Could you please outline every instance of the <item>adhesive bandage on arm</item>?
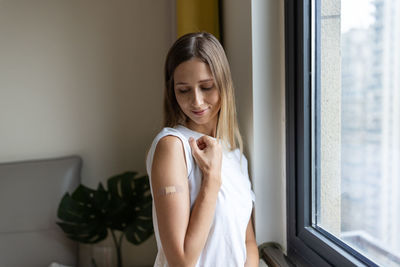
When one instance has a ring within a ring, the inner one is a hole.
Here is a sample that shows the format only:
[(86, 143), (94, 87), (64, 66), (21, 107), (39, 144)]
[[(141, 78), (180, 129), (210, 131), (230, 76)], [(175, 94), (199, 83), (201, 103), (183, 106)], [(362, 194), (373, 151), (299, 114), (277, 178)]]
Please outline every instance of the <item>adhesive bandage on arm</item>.
[(168, 195), (172, 194), (179, 193), (183, 192), (183, 190), (182, 186), (178, 185), (170, 185), (172, 186), (167, 186), (162, 188), (158, 190), (158, 194), (159, 196), (164, 195)]

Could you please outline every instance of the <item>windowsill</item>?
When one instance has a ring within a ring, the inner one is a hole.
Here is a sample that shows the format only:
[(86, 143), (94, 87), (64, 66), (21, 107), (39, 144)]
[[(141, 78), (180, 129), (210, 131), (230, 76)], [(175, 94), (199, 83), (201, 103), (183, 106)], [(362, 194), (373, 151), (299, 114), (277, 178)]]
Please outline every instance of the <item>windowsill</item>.
[(260, 256), (262, 259), (267, 265), (268, 266), (273, 267), (277, 266), (282, 267), (291, 267), (295, 266), (289, 258), (284, 254), (280, 245), (276, 243), (272, 242), (268, 242), (270, 243), (265, 243), (260, 245), (259, 248), (260, 252)]

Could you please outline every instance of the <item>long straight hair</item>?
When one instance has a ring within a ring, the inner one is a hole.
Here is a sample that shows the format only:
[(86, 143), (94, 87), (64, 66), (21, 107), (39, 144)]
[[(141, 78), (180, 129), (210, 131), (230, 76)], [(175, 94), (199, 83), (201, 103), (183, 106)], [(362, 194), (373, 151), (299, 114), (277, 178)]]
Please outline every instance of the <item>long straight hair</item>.
[(179, 124), (184, 124), (188, 118), (182, 111), (177, 102), (174, 89), (174, 72), (178, 65), (193, 58), (199, 59), (209, 66), (220, 94), (221, 102), (221, 106), (218, 115), (216, 134), (217, 140), (221, 140), (224, 146), (231, 151), (239, 147), (241, 154), (243, 150), (242, 138), (239, 131), (237, 120), (234, 89), (229, 64), (222, 46), (216, 37), (209, 33), (205, 32), (200, 32), (196, 33), (189, 33), (177, 39), (168, 52), (165, 64), (164, 118), (163, 127), (173, 127)]

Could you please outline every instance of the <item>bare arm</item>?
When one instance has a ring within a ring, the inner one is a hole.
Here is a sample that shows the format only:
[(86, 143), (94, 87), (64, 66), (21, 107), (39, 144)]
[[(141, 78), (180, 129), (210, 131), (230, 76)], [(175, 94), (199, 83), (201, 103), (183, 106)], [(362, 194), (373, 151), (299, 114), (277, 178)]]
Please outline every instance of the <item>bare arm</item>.
[(258, 247), (255, 238), (251, 217), (250, 218), (246, 232), (246, 244), (247, 258), (245, 263), (245, 267), (258, 267), (259, 265), (259, 258)]
[[(196, 200), (191, 215), (190, 212), (190, 200), (186, 168), (183, 145), (179, 138), (172, 136), (166, 136), (159, 141), (154, 156), (152, 170), (152, 187), (154, 192), (160, 191), (169, 186), (181, 186), (182, 191), (172, 194), (154, 194), (154, 200), (162, 246), (168, 262), (170, 266), (194, 266), (206, 242), (214, 215), (217, 197), (220, 185), (220, 166), (199, 165), (203, 172), (203, 179), (200, 191)], [(194, 159), (213, 159), (210, 156), (203, 158), (206, 148), (202, 151), (193, 147), (197, 142), (191, 143)], [(211, 151), (213, 144), (209, 144), (208, 151), (213, 155), (218, 155), (215, 151)]]

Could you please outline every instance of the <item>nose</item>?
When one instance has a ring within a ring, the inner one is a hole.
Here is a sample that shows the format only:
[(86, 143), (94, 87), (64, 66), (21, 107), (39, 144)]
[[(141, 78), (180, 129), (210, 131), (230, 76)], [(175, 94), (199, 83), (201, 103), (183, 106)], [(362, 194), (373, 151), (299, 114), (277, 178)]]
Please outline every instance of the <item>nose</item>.
[(196, 90), (195, 88), (193, 98), (192, 104), (194, 107), (198, 107), (197, 108), (202, 106), (204, 102), (203, 93), (200, 88), (196, 87)]

